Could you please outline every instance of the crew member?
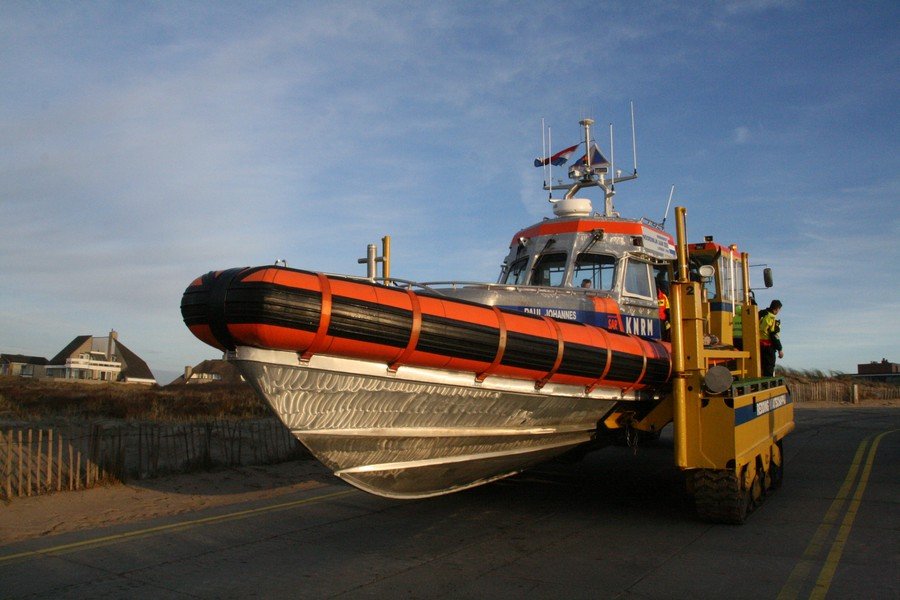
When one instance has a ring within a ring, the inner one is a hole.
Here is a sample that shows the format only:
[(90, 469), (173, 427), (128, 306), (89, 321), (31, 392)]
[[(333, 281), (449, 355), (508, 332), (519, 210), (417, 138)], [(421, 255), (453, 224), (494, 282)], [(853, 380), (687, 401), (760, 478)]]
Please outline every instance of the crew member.
[(769, 307), (761, 311), (759, 325), (761, 357), (762, 374), (766, 377), (773, 377), (776, 360), (776, 352), (779, 359), (783, 359), (783, 351), (780, 339), (780, 321), (776, 318), (782, 306), (781, 302), (776, 299), (771, 302)]
[(668, 341), (670, 338), (670, 332), (671, 328), (670, 321), (670, 306), (668, 297), (666, 291), (668, 287), (667, 282), (662, 279), (657, 279), (657, 294), (659, 311), (659, 315), (661, 327), (661, 335), (662, 339)]
[(592, 287), (592, 283), (591, 279), (586, 278), (582, 280), (581, 284), (581, 288), (584, 288), (588, 289)]

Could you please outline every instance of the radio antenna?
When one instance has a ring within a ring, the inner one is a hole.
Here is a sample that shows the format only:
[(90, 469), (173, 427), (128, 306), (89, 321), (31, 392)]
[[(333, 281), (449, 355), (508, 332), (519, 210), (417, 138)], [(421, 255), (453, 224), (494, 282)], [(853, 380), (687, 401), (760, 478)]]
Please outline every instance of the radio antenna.
[(665, 211), (663, 221), (662, 219), (661, 228), (664, 229), (667, 217), (670, 207), (674, 192), (675, 188), (675, 184), (672, 184)]
[[(542, 162), (547, 155), (546, 132), (545, 120), (542, 116), (541, 120), (542, 138), (542, 151), (541, 158)], [(543, 165), (543, 174), (545, 181), (545, 185), (548, 176), (547, 172), (546, 165)]]
[(633, 164), (634, 174), (637, 174), (636, 144), (635, 124), (634, 113), (634, 105), (633, 101), (630, 101), (631, 122), (632, 128), (633, 155)]
[(613, 125), (610, 121), (609, 125), (610, 139), (610, 177), (611, 189), (614, 190), (615, 186), (615, 176), (614, 157), (613, 134)]
[[(553, 201), (552, 193), (553, 189), (552, 183), (553, 179), (552, 172), (553, 164), (552, 166), (552, 161), (548, 159), (548, 163), (547, 167), (549, 171), (549, 181), (551, 182), (549, 194), (549, 201)], [(545, 155), (549, 157), (552, 150), (552, 128), (548, 126), (547, 130), (548, 134), (548, 153)]]

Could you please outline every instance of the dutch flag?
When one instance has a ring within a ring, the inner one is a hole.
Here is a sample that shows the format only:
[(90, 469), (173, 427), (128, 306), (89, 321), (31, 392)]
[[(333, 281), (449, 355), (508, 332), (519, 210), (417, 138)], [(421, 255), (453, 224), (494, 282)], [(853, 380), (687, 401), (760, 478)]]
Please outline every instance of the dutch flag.
[(534, 167), (542, 167), (551, 164), (554, 166), (560, 166), (566, 163), (578, 147), (580, 144), (576, 144), (557, 153), (548, 158), (536, 158), (534, 161)]

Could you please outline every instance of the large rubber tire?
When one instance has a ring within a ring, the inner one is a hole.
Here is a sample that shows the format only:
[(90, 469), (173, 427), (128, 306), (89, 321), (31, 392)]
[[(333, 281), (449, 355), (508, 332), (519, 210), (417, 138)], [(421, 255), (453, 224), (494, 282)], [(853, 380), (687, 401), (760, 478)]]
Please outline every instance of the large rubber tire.
[(691, 484), (694, 494), (696, 511), (700, 517), (711, 522), (734, 524), (743, 524), (753, 507), (753, 497), (750, 489), (743, 490), (739, 478), (730, 470), (699, 469), (691, 473), (692, 480)]

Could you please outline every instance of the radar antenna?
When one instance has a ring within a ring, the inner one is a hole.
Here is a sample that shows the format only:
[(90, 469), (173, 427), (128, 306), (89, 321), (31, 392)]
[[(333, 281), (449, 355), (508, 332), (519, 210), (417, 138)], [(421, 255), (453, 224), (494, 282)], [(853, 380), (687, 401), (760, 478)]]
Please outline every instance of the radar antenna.
[(675, 188), (675, 184), (672, 184), (665, 211), (663, 221), (662, 219), (661, 228), (663, 229), (665, 228), (665, 224), (670, 207), (672, 200)]

